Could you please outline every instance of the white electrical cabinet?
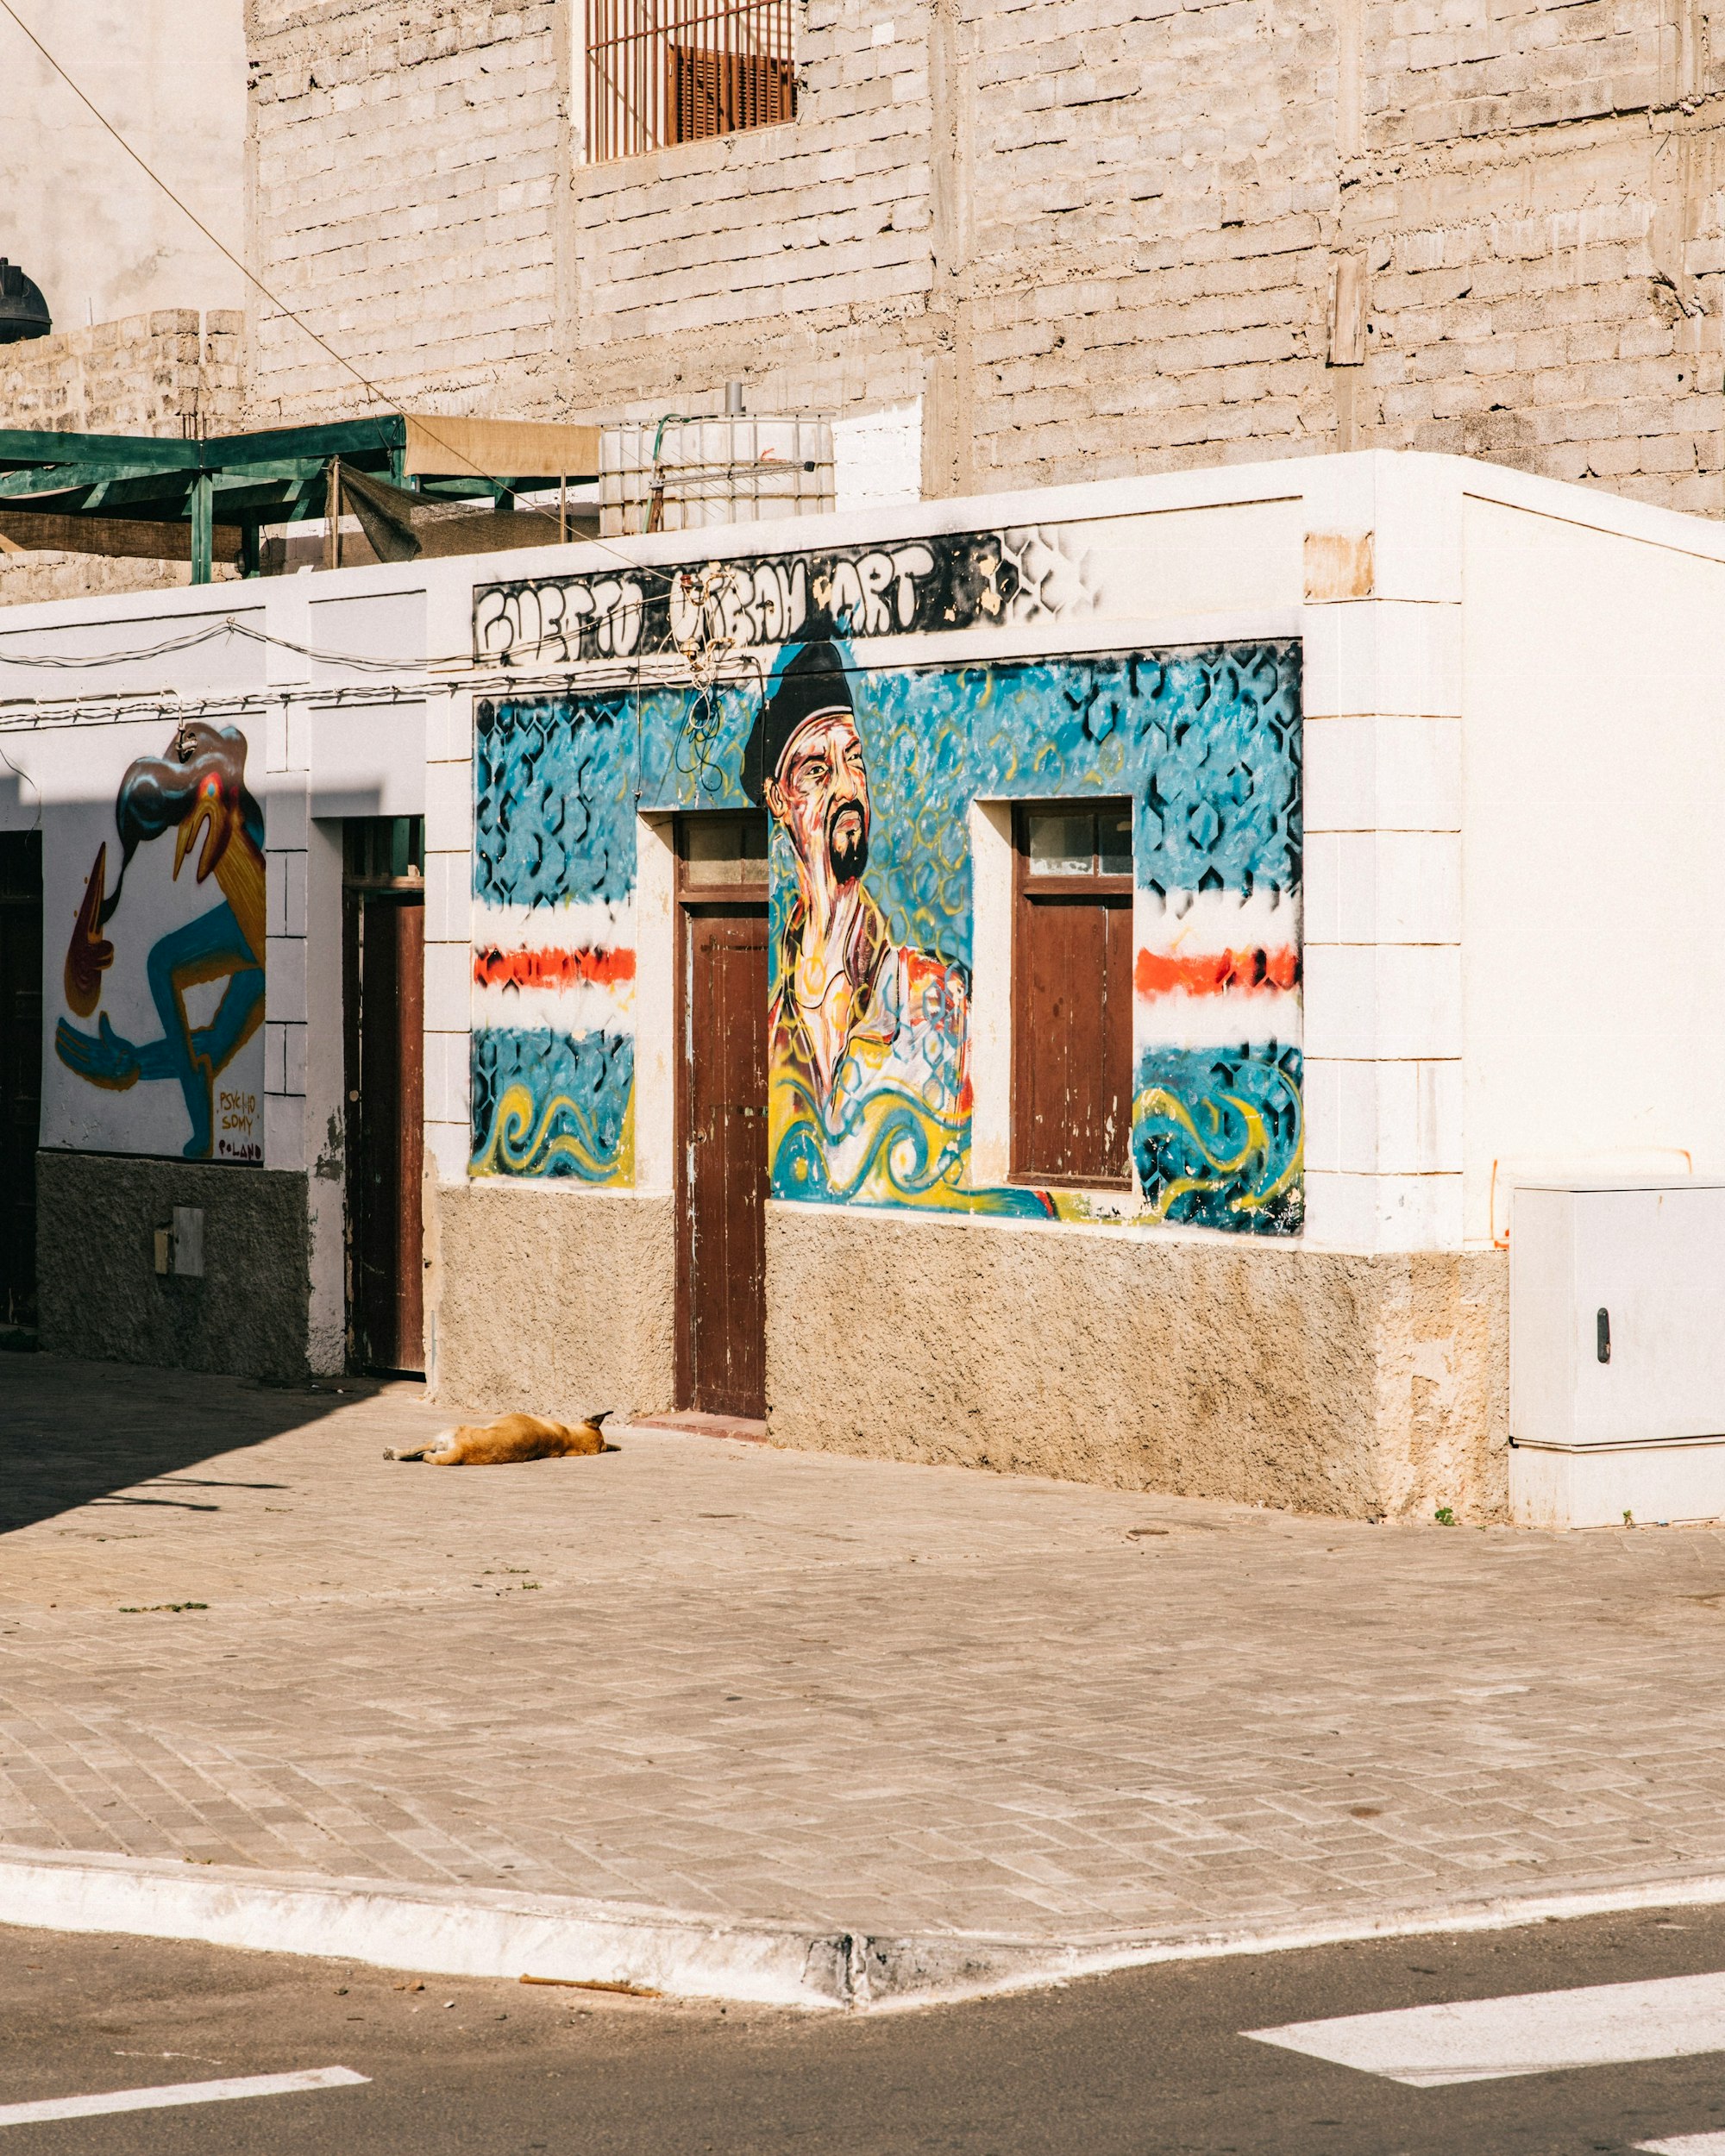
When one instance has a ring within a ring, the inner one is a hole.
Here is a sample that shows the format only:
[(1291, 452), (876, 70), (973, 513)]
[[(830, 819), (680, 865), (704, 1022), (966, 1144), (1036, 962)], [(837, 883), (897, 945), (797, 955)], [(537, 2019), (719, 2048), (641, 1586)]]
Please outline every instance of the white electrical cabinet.
[(1510, 1239), (1510, 1473), (1512, 1514), (1525, 1525), (1591, 1526), (1725, 1516), (1725, 1179), (1685, 1177), (1528, 1182), (1514, 1191)]

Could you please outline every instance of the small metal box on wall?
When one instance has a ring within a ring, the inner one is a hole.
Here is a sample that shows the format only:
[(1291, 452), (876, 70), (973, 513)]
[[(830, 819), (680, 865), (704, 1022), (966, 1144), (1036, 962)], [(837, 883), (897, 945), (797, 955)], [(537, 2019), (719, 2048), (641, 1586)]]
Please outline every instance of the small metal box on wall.
[(1514, 1191), (1510, 1239), (1510, 1490), (1512, 1514), (1520, 1525), (1585, 1526), (1725, 1517), (1725, 1178), (1644, 1177), (1527, 1182)]

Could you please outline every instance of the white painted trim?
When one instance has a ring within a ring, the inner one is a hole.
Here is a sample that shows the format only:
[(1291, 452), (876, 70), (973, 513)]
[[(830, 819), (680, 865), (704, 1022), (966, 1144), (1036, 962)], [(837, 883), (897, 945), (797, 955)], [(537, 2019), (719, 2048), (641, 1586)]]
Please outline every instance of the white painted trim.
[(179, 1939), (458, 1976), (505, 1977), (543, 1974), (577, 1983), (627, 1983), (670, 1993), (819, 2009), (845, 2005), (889, 2010), (1037, 1988), (1084, 1975), (1176, 1962), (1289, 1952), (1377, 1939), (1484, 1933), (1646, 1908), (1725, 1906), (1725, 1875), (1708, 1874), (1485, 1901), (1434, 1903), (1391, 1915), (1268, 1928), (1030, 1939), (961, 1932), (881, 1937), (785, 1922), (733, 1921), (625, 1904), (203, 1867), (192, 1874), (179, 1861), (9, 1848), (0, 1853), (0, 1921), (25, 1927)]
[(1140, 617), (1122, 620), (1103, 615), (1082, 615), (1066, 621), (1044, 617), (1031, 624), (1005, 627), (858, 639), (850, 648), (854, 663), (863, 669), (918, 669), (975, 662), (1086, 656), (1107, 658), (1133, 651), (1198, 649), (1229, 642), (1251, 643), (1300, 638), (1304, 609), (1291, 606), (1164, 617)]
[(969, 806), (969, 826), (972, 858), (972, 980), (969, 1032), (970, 1074), (973, 1094), (970, 1175), (975, 1186), (1006, 1185), (1011, 1166), (1013, 854), (1011, 803), (975, 799)]
[(1301, 1237), (1269, 1236), (1145, 1219), (1137, 1211), (1134, 1194), (1120, 1189), (1068, 1192), (1063, 1185), (1062, 1194), (1089, 1198), (1095, 1205), (1133, 1208), (1121, 1219), (1070, 1219), (1006, 1217), (984, 1212), (907, 1206), (836, 1205), (826, 1201), (768, 1198), (768, 1209), (818, 1215), (830, 1222), (836, 1219), (888, 1225), (904, 1231), (933, 1229), (1067, 1238), (1094, 1235), (1158, 1244), (1180, 1243), (1225, 1249), (1270, 1263), (1297, 1254), (1309, 1244)]

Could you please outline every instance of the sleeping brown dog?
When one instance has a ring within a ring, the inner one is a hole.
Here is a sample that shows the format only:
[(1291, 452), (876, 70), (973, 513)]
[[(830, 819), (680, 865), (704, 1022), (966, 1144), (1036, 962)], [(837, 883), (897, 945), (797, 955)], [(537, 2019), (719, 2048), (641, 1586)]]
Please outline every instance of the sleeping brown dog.
[(421, 1447), (386, 1450), (386, 1459), (449, 1465), (511, 1463), (549, 1457), (595, 1455), (615, 1450), (603, 1437), (602, 1425), (615, 1410), (606, 1408), (572, 1426), (525, 1413), (511, 1413), (488, 1425), (462, 1426), (443, 1432)]

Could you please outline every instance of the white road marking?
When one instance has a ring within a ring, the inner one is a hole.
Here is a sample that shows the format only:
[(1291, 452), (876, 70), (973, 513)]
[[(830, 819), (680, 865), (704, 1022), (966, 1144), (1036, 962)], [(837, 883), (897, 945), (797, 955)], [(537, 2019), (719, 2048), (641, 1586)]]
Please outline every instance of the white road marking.
[(151, 2087), (0, 2106), (0, 2127), (128, 2111), (231, 2100), (365, 2084), (370, 2078), (340, 2065), (292, 2072)]
[(1634, 2145), (1646, 2156), (1725, 2156), (1725, 2132), (1715, 2132), (1675, 2138), (1652, 2143)]
[[(1327, 2020), (1244, 2033), (1252, 2038), (1411, 2085), (1422, 2087), (1725, 2051), (1725, 1972), (1479, 2000)], [(1725, 2156), (1725, 2135), (1711, 2144)]]

